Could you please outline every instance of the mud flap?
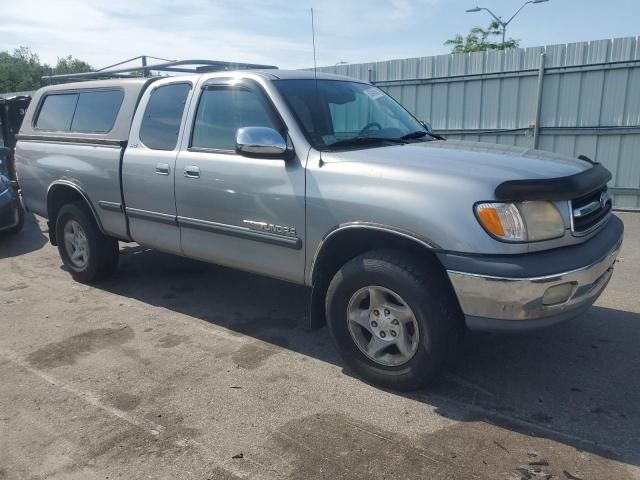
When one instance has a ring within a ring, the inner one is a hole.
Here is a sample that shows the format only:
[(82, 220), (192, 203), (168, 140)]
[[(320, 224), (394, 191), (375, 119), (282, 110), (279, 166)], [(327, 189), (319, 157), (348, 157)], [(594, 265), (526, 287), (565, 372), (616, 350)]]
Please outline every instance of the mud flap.
[(57, 241), (55, 231), (56, 230), (55, 226), (55, 222), (48, 220), (47, 222), (48, 230), (48, 234), (50, 243), (54, 246), (57, 246)]
[(307, 321), (307, 330), (314, 331), (319, 329), (326, 325), (325, 298), (329, 283), (329, 281), (322, 276), (319, 276), (314, 283), (309, 296), (309, 309)]

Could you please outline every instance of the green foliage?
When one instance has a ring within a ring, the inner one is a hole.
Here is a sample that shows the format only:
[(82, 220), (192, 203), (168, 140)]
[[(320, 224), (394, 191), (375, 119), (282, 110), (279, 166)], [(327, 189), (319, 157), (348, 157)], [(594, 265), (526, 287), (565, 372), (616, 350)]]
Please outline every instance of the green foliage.
[(56, 65), (52, 69), (49, 65), (41, 63), (39, 56), (27, 47), (19, 47), (11, 53), (4, 51), (0, 52), (0, 92), (12, 92), (34, 90), (39, 88), (45, 84), (41, 77), (44, 75), (54, 74), (77, 73), (93, 70), (89, 64), (70, 55), (62, 58), (58, 58)]
[(58, 58), (56, 66), (53, 69), (53, 75), (63, 74), (81, 73), (93, 70), (93, 67), (87, 63), (70, 55), (66, 57)]
[(476, 27), (472, 28), (465, 38), (457, 33), (453, 39), (448, 40), (443, 44), (452, 46), (452, 53), (466, 53), (490, 50), (502, 50), (512, 48), (518, 48), (520, 41), (509, 37), (505, 42), (499, 41), (492, 41), (493, 38), (502, 36), (502, 31), (501, 26), (498, 22), (494, 20), (489, 25), (487, 29)]
[(39, 57), (27, 47), (22, 47), (15, 49), (12, 54), (6, 51), (0, 52), (0, 92), (6, 92), (32, 90), (41, 87), (41, 77), (44, 73), (44, 69), (40, 62)]

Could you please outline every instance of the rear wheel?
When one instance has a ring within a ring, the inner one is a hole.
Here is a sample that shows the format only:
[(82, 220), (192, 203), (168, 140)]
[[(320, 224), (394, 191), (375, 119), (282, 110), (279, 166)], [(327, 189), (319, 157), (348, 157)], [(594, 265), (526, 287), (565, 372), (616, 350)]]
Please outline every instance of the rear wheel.
[(84, 204), (77, 202), (64, 205), (60, 210), (56, 222), (56, 235), (59, 253), (65, 265), (75, 280), (86, 283), (103, 279), (111, 275), (117, 266), (119, 250), (117, 240), (101, 233), (92, 215)]
[(347, 364), (366, 379), (394, 389), (409, 390), (426, 386), (442, 372), (449, 354), (457, 346), (462, 324), (459, 311), (442, 274), (418, 266), (422, 264), (421, 259), (393, 250), (381, 250), (367, 253), (353, 259), (343, 266), (334, 277), (327, 292), (326, 307), (330, 331)]

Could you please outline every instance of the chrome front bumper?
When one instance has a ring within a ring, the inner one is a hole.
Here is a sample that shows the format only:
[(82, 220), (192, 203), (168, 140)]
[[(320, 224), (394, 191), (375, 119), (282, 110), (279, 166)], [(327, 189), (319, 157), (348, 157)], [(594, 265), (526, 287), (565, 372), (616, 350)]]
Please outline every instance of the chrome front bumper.
[[(452, 270), (446, 270), (466, 318), (467, 327), (473, 330), (494, 331), (514, 331), (534, 329), (550, 325), (577, 316), (593, 304), (609, 282), (622, 242), (622, 236), (600, 259), (581, 267), (550, 275), (520, 278), (485, 275)], [(545, 304), (545, 294), (550, 288), (565, 284), (571, 284), (566, 289), (571, 291), (566, 300), (553, 304)]]

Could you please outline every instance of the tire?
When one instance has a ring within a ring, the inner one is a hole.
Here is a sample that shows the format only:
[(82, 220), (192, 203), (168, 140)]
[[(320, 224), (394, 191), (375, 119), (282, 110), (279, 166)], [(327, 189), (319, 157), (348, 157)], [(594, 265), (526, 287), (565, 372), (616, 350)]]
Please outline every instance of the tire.
[(18, 221), (16, 225), (6, 230), (6, 233), (11, 234), (16, 234), (20, 232), (23, 228), (24, 224), (24, 211), (22, 206), (19, 202), (18, 205)]
[[(460, 309), (445, 276), (434, 268), (421, 267), (425, 260), (394, 250), (378, 250), (363, 254), (346, 263), (334, 276), (327, 291), (326, 308), (329, 330), (345, 361), (354, 371), (369, 381), (396, 390), (413, 390), (425, 387), (441, 374), (448, 360), (455, 351), (461, 337), (463, 324)], [(385, 342), (390, 344), (374, 356), (364, 351), (374, 351)], [(386, 305), (390, 308), (378, 309), (375, 305)], [(356, 323), (351, 318), (359, 319)]]
[[(58, 250), (65, 267), (69, 270), (74, 280), (84, 283), (94, 282), (106, 279), (114, 273), (118, 263), (119, 245), (116, 239), (106, 236), (100, 231), (92, 214), (83, 202), (74, 202), (63, 206), (59, 211), (56, 221), (56, 235)], [(65, 238), (65, 228), (73, 237), (75, 234), (75, 243), (69, 244)], [(71, 254), (79, 251), (83, 252), (73, 259)], [(78, 245), (82, 248), (76, 248), (72, 245)]]

